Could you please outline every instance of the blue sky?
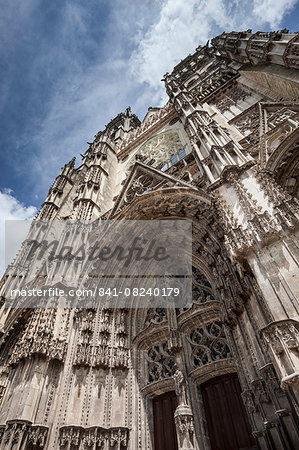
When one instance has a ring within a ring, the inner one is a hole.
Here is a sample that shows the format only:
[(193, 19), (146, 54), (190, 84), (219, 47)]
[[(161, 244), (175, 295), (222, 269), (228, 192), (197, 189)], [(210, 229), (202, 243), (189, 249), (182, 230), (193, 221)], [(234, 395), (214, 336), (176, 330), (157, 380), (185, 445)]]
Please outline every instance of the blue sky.
[(162, 75), (188, 54), (193, 52), (198, 44), (205, 44), (208, 39), (224, 31), (247, 29), (271, 31), (286, 27), (293, 31), (298, 31), (299, 4), (296, 0), (180, 0), (0, 0), (0, 53), (0, 121), (1, 125), (0, 138), (0, 218), (30, 218), (43, 201), (49, 188), (63, 164), (75, 155), (79, 163), (80, 156), (87, 148), (86, 143), (116, 115), (130, 105), (142, 120), (149, 106), (162, 106), (166, 99), (161, 81)]

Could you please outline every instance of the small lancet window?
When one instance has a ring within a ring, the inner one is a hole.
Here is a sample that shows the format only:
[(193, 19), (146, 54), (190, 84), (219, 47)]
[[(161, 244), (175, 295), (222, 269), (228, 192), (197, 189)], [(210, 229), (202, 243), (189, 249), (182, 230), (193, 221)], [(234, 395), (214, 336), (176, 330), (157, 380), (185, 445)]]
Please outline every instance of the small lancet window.
[(183, 148), (179, 150), (179, 159), (183, 159), (186, 155), (185, 148), (184, 150)]
[(171, 163), (172, 165), (176, 164), (176, 163), (178, 160), (178, 158), (176, 154), (173, 154), (171, 157)]
[(161, 170), (164, 171), (166, 171), (169, 167), (170, 166), (169, 162), (166, 162), (164, 166), (163, 166)]

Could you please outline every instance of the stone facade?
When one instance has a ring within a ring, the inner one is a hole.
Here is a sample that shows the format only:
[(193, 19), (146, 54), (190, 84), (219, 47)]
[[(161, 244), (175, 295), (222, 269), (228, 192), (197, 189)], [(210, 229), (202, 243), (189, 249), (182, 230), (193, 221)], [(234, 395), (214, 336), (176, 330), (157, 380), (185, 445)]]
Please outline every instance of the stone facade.
[[(252, 432), (258, 449), (299, 449), (298, 424), (299, 372), (298, 269), (299, 113), (299, 34), (290, 34), (285, 30), (273, 33), (248, 32), (223, 34), (182, 61), (164, 79), (169, 100), (163, 108), (150, 108), (142, 123), (129, 108), (114, 119), (98, 134), (85, 152), (79, 167), (75, 168), (75, 158), (65, 165), (51, 187), (35, 221), (33, 233), (43, 233), (43, 224), (54, 219), (75, 219), (95, 224), (108, 219), (123, 220), (187, 218), (193, 222), (193, 304), (188, 310), (103, 308), (95, 310), (8, 308), (5, 300), (10, 289), (30, 283), (32, 276), (26, 240), (1, 281), (1, 306), (0, 449), (107, 449), (150, 450), (154, 448), (152, 405), (153, 398), (168, 391), (176, 390), (178, 401), (175, 417), (179, 449), (211, 449), (201, 391), (201, 384), (220, 375), (237, 373)], [(70, 230), (77, 242), (84, 238), (84, 229)], [(60, 280), (66, 274), (59, 268)]]

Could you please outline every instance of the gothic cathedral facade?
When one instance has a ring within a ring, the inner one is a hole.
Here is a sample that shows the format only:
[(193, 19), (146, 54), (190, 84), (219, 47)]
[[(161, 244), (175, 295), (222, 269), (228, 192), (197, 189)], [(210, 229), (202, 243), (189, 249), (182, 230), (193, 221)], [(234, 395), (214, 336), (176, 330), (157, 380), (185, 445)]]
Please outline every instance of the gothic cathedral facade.
[[(96, 224), (108, 220), (192, 219), (192, 306), (183, 309), (149, 308), (103, 308), (82, 310), (69, 308), (8, 308), (6, 299), (10, 289), (30, 284), (32, 274), (25, 240), (14, 262), (9, 265), (1, 281), (0, 340), (0, 449), (107, 450), (236, 450), (240, 449), (283, 450), (299, 449), (298, 419), (299, 405), (298, 236), (299, 150), (299, 33), (291, 34), (286, 30), (270, 33), (225, 32), (183, 59), (164, 80), (169, 99), (163, 108), (150, 107), (142, 123), (129, 109), (114, 118), (95, 138), (83, 155), (79, 166), (75, 168), (75, 159), (64, 165), (51, 188), (33, 224), (41, 232), (46, 221), (71, 219)], [(81, 236), (82, 229), (75, 231), (74, 240)], [(51, 284), (50, 279), (39, 282)]]

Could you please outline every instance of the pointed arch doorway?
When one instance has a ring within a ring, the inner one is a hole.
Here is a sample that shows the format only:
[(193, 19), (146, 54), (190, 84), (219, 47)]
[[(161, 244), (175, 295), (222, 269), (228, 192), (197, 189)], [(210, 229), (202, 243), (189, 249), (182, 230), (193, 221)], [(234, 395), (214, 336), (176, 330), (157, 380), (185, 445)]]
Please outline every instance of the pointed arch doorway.
[(154, 450), (178, 450), (176, 431), (174, 419), (174, 413), (177, 406), (177, 397), (174, 391), (170, 391), (158, 396), (153, 399), (153, 408), (154, 430)]
[(225, 375), (219, 376), (212, 379), (201, 385), (201, 390), (211, 446), (211, 450), (251, 450), (256, 449), (255, 442), (251, 432), (251, 428), (241, 396), (241, 390), (237, 374), (231, 373)]

